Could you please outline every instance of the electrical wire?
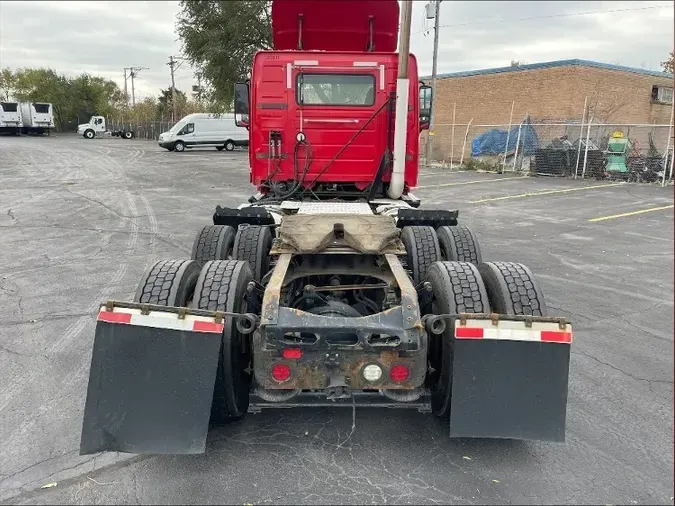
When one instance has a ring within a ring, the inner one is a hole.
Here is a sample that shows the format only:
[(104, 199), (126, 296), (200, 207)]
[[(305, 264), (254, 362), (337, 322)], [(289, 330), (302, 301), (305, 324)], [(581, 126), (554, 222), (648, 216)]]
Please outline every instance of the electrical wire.
[[(668, 5), (663, 5), (610, 10), (600, 11), (594, 11), (575, 13), (562, 13), (550, 15), (519, 18), (515, 18), (496, 20), (490, 20), (488, 19), (462, 23), (444, 25), (440, 25), (439, 28), (454, 27), (458, 27), (488, 23), (507, 23), (520, 21), (544, 19), (563, 17), (571, 17), (588, 15), (612, 13), (621, 12), (636, 11), (669, 7), (670, 8), (674, 8), (672, 3)], [(412, 33), (411, 35), (416, 35), (431, 30), (426, 28)]]

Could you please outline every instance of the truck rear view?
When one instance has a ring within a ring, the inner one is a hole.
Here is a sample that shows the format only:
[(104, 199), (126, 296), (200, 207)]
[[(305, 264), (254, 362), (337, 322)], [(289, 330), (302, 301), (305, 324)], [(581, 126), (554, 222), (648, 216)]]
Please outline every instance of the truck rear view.
[(22, 121), (20, 105), (18, 102), (0, 102), (0, 133), (18, 134), (21, 133)]
[[(99, 312), (82, 435), (81, 452), (203, 453), (208, 424), (228, 422), (265, 409), (311, 406), (362, 406), (417, 409), (447, 419), (451, 437), (489, 437), (560, 441), (564, 439), (571, 329), (565, 318), (549, 316), (543, 294), (532, 272), (519, 262), (484, 262), (476, 236), (459, 223), (457, 210), (423, 210), (411, 190), (417, 184), (419, 134), (428, 122), (429, 87), (418, 84), (416, 61), (406, 53), (395, 54), (400, 4), (395, 0), (326, 2), (275, 0), (271, 10), (276, 51), (262, 51), (255, 56), (250, 82), (236, 85), (235, 122), (250, 129), (249, 162), (257, 194), (235, 209), (217, 206), (212, 219), (195, 237), (190, 259), (164, 260), (147, 267), (132, 302), (104, 301)], [(409, 29), (409, 2), (403, 2), (402, 27)]]

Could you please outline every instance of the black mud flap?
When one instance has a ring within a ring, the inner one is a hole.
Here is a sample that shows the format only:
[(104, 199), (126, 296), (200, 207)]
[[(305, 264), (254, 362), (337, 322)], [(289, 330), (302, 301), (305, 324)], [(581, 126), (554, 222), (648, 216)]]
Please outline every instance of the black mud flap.
[(222, 336), (221, 332), (166, 328), (134, 325), (130, 322), (112, 323), (98, 319), (96, 329), (80, 446), (80, 455), (109, 451), (139, 454), (192, 454), (204, 452), (210, 417), (212, 400)]
[(456, 339), (454, 346), (453, 373), (450, 424), (450, 437), (523, 439), (561, 442), (565, 440), (565, 429), (570, 351), (570, 344), (545, 342), (474, 339)]

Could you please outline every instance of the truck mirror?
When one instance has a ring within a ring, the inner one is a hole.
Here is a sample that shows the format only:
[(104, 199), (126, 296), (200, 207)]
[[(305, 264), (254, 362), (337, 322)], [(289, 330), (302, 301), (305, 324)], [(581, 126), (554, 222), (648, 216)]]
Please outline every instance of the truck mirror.
[(249, 120), (249, 83), (235, 83), (234, 103), (235, 123), (237, 127), (244, 127), (248, 128)]
[(419, 89), (420, 115), (420, 128), (423, 130), (428, 129), (430, 121), (431, 115), (431, 107), (433, 99), (433, 91), (431, 86), (426, 85), (422, 85)]

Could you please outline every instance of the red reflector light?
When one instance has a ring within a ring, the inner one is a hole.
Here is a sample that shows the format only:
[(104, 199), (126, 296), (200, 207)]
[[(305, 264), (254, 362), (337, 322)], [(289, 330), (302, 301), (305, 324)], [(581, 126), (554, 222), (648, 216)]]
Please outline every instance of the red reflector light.
[(404, 382), (408, 378), (409, 374), (409, 370), (406, 366), (398, 364), (393, 366), (390, 370), (390, 376), (393, 381), (399, 383)]
[(284, 359), (300, 359), (302, 356), (302, 350), (298, 348), (287, 348), (282, 351), (282, 355)]
[(290, 378), (291, 374), (291, 370), (289, 366), (284, 364), (277, 364), (272, 367), (271, 374), (274, 380), (281, 382), (285, 382)]
[(482, 339), (484, 336), (484, 328), (479, 328), (457, 327), (455, 333), (456, 338), (461, 339)]

